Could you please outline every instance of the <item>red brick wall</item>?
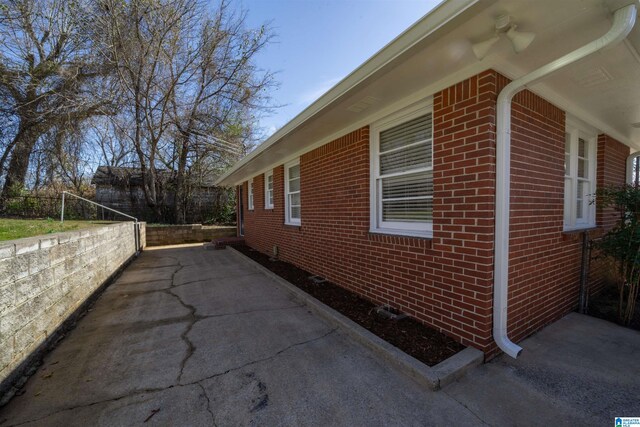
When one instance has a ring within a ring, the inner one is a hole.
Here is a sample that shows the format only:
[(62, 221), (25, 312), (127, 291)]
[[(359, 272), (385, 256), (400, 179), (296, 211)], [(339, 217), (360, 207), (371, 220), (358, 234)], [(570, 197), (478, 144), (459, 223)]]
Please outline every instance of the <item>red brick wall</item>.
[[(282, 259), (356, 292), (377, 303), (387, 303), (467, 344), (483, 350), (490, 357), (498, 353), (492, 339), (493, 244), (495, 189), (495, 108), (497, 93), (509, 81), (491, 69), (434, 95), (434, 190), (433, 239), (369, 234), (369, 127), (364, 127), (303, 155), (300, 160), (301, 180), (302, 223), (300, 227), (284, 225), (284, 167), (274, 169), (274, 210), (264, 210), (264, 175), (254, 177), (255, 211), (246, 210), (246, 182), (245, 187), (245, 239), (249, 245), (269, 254), (276, 244)], [(565, 314), (576, 306), (580, 265), (580, 236), (563, 234), (564, 143), (565, 113), (527, 90), (514, 98), (512, 138), (512, 193), (510, 277), (510, 335), (516, 342)]]
[(245, 237), (248, 244), (264, 252), (271, 252), (273, 245), (278, 245), (281, 258), (354, 291), (377, 303), (388, 303), (466, 343), (483, 349), (491, 345), (491, 311), (494, 154), (494, 133), (496, 88), (495, 73), (487, 72), (434, 95), (434, 240), (373, 234), (369, 234), (369, 127), (364, 127), (304, 155), (300, 158), (301, 180), (302, 226), (298, 227), (284, 225), (283, 166), (274, 171), (275, 210), (264, 211), (263, 174), (254, 178), (255, 212), (245, 211)]
[(543, 99), (528, 91), (523, 91), (514, 97), (512, 111), (511, 200), (510, 229), (509, 307), (509, 336), (516, 342), (572, 310), (577, 304), (579, 285), (581, 254), (580, 234), (563, 234), (564, 184), (565, 113)]
[[(512, 122), (510, 257), (509, 335), (516, 342), (575, 309), (578, 303), (582, 245), (582, 233), (563, 233), (565, 114), (566, 113), (529, 91), (523, 91), (513, 99)], [(598, 137), (597, 186), (624, 183), (626, 158), (630, 149), (604, 134)], [(612, 225), (610, 219), (598, 211), (597, 224), (606, 228)], [(504, 85), (509, 81), (500, 77)]]
[[(607, 135), (601, 134), (598, 139), (597, 164), (597, 188), (603, 188), (610, 186), (618, 186), (626, 183), (626, 160), (630, 153), (630, 148)], [(602, 290), (605, 285), (614, 283), (616, 267), (614, 263), (608, 258), (598, 256), (596, 248), (592, 254), (589, 269), (589, 294), (595, 294)], [(590, 233), (590, 238), (596, 238), (614, 227), (619, 218), (619, 214), (611, 207), (605, 209), (598, 207), (596, 211), (596, 217), (598, 229)]]
[[(602, 188), (624, 184), (626, 181), (626, 160), (630, 153), (630, 148), (605, 134), (601, 134), (598, 138), (598, 143), (597, 162), (598, 166), (597, 175), (597, 187)], [(597, 225), (607, 230), (613, 227), (619, 218), (619, 215), (611, 208), (603, 209), (597, 208)]]
[[(455, 322), (453, 332), (465, 337), (470, 326), (474, 336), (473, 345), (486, 351), (491, 345), (494, 204), (495, 184), (495, 102), (497, 94), (496, 72), (487, 71), (434, 95), (434, 228), (433, 248), (436, 256), (434, 260), (432, 280), (434, 288), (441, 291), (447, 302), (436, 310), (446, 319), (450, 316)], [(471, 318), (474, 324), (468, 325), (466, 318)]]

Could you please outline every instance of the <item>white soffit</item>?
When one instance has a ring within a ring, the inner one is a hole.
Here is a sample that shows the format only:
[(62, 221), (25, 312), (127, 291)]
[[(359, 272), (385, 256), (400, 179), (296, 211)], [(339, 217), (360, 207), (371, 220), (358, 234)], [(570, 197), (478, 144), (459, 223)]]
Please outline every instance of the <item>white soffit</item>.
[[(404, 33), (323, 96), (236, 165), (218, 180), (218, 184), (229, 185), (236, 184), (287, 161), (339, 132), (358, 128), (393, 107), (417, 101), (483, 70), (493, 68), (511, 78), (519, 77), (599, 37), (609, 29), (611, 13), (600, 0), (482, 0), (462, 2), (448, 1)], [(637, 53), (640, 46), (638, 23), (626, 42), (578, 62), (532, 86), (532, 90), (573, 115), (632, 147), (640, 140), (640, 129), (631, 126), (640, 121), (640, 57)], [(517, 55), (506, 38), (500, 40), (482, 61), (477, 60), (471, 50), (471, 44), (492, 36), (495, 17), (509, 13), (520, 30), (537, 33), (536, 40), (523, 52)]]
[[(640, 121), (640, 58), (637, 49), (640, 45), (640, 19), (625, 42), (590, 56), (555, 73), (529, 88), (561, 108), (631, 147), (640, 148), (640, 129), (632, 128), (632, 123)], [(537, 38), (526, 51), (514, 57), (502, 52), (495, 53), (492, 59), (495, 69), (512, 78), (519, 77), (554, 59), (567, 53), (606, 33), (610, 29), (612, 13), (603, 2), (595, 0), (578, 1), (574, 0), (553, 1), (537, 0), (535, 9), (530, 9), (528, 15), (541, 22), (532, 22), (527, 31), (537, 32)], [(536, 16), (541, 10), (545, 10), (546, 19)], [(515, 4), (524, 2), (508, 2)]]

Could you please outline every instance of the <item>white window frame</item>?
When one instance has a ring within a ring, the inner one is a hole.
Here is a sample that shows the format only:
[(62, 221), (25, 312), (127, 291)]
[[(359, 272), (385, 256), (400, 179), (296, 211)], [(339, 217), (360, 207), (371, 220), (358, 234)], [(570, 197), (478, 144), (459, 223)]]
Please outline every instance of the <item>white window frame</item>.
[[(264, 191), (265, 205), (265, 209), (274, 209), (274, 203), (273, 196), (274, 192), (273, 173), (272, 169), (264, 174)], [(271, 178), (271, 189), (269, 189), (269, 178)]]
[(248, 210), (253, 211), (254, 209), (254, 192), (253, 177), (252, 179), (248, 181), (248, 189), (247, 193), (248, 201)]
[[(370, 144), (370, 232), (374, 233), (399, 235), (431, 238), (433, 234), (433, 222), (418, 223), (382, 221), (382, 201), (377, 197), (380, 193), (379, 184), (380, 180), (379, 167), (379, 136), (382, 131), (404, 123), (426, 114), (433, 114), (432, 98), (405, 108), (398, 112), (379, 120), (371, 125)], [(433, 171), (433, 123), (432, 126), (432, 159), (430, 167), (418, 169), (413, 172)]]
[[(564, 184), (565, 182), (563, 217), (563, 231), (571, 231), (596, 227), (596, 209), (595, 204), (591, 202), (596, 191), (597, 181), (596, 177), (597, 165), (597, 150), (598, 130), (574, 118), (568, 117), (566, 121), (565, 136), (569, 138), (570, 146), (568, 176), (565, 167)], [(587, 169), (588, 178), (584, 179), (578, 177), (578, 146), (580, 137), (587, 143), (586, 153), (588, 162)], [(583, 195), (582, 210), (584, 214), (582, 219), (577, 219), (577, 192), (579, 179), (587, 182), (589, 187), (587, 194)]]
[[(299, 158), (284, 165), (285, 175), (285, 224), (297, 226), (301, 225), (301, 218), (291, 218), (291, 207), (289, 199), (289, 195), (297, 193), (301, 193), (301, 190), (294, 192), (289, 192), (289, 169), (298, 165), (299, 167), (300, 163)], [(301, 181), (301, 173), (299, 178)]]

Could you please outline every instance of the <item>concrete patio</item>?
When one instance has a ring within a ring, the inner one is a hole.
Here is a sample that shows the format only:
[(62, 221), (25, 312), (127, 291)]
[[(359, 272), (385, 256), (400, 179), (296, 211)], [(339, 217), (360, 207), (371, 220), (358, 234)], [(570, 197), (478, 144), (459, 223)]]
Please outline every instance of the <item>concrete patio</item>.
[(47, 426), (126, 425), (234, 426), (239, 425), (541, 425), (611, 425), (614, 416), (640, 416), (640, 334), (603, 321), (573, 314), (524, 342), (525, 353), (518, 361), (502, 357), (473, 370), (464, 378), (437, 392), (430, 391), (384, 361), (378, 354), (355, 342), (343, 331), (328, 324), (271, 279), (227, 251), (204, 251), (201, 245), (147, 249), (101, 297), (93, 308), (48, 356), (17, 397), (0, 410), (0, 426), (29, 425)]

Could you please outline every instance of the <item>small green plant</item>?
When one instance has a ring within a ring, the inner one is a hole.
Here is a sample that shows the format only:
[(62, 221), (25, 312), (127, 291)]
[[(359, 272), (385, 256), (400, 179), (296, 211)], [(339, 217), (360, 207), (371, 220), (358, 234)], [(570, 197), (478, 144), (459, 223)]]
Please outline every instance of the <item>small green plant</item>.
[(218, 224), (231, 225), (235, 224), (236, 219), (235, 204), (228, 203), (217, 208), (210, 216), (205, 222), (208, 224)]
[(640, 187), (628, 185), (619, 187), (610, 187), (599, 190), (596, 197), (598, 205), (603, 208), (611, 207), (621, 215), (616, 226), (604, 235), (596, 245), (604, 256), (608, 257), (615, 261), (617, 269), (617, 276), (616, 280), (619, 292), (618, 317), (621, 324), (629, 325), (633, 318), (640, 286)]
[(17, 217), (25, 216), (27, 217), (32, 216), (39, 211), (40, 203), (38, 199), (30, 196), (25, 192), (23, 192), (10, 198), (5, 201), (5, 214), (9, 216), (19, 216)]

